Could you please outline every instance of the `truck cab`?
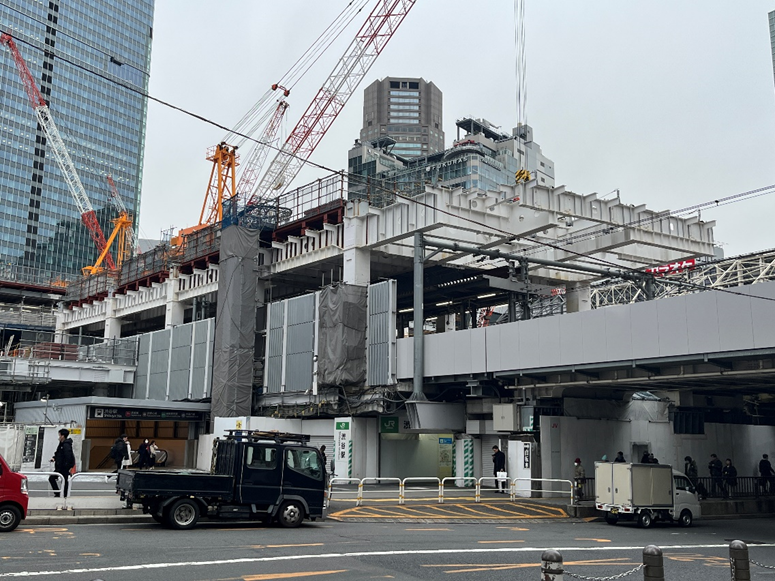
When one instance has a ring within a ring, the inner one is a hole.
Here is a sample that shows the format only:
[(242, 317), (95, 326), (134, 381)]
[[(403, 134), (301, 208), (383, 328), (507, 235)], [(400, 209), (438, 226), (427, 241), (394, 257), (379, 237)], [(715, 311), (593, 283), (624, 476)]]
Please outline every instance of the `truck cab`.
[(670, 465), (595, 462), (596, 509), (604, 512), (606, 523), (614, 525), (623, 520), (636, 520), (641, 527), (648, 528), (656, 521), (675, 522), (683, 526), (690, 526), (694, 519), (701, 516), (700, 504), (694, 487), (689, 479), (682, 473), (672, 469)]
[(218, 438), (213, 443), (211, 468), (209, 472), (160, 470), (146, 471), (120, 470), (117, 488), (128, 505), (141, 504), (145, 513), (152, 515), (154, 519), (170, 528), (185, 529), (193, 527), (201, 516), (217, 519), (259, 520), (265, 522), (274, 521), (285, 527), (297, 527), (306, 519), (314, 520), (325, 517), (326, 472), (322, 456), (318, 449), (307, 445), (310, 436), (273, 432), (257, 432), (230, 430), (225, 438)]
[(12, 532), (26, 516), (28, 507), (28, 484), (27, 477), (11, 470), (4, 458), (0, 454), (0, 532)]

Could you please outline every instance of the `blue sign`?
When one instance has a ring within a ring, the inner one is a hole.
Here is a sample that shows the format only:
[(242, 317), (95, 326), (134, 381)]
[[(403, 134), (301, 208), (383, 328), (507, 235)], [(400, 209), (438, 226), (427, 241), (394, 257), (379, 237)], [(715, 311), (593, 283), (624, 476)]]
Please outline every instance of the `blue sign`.
[(442, 445), (452, 445), (453, 443), (453, 439), (451, 438), (439, 438), (439, 444)]

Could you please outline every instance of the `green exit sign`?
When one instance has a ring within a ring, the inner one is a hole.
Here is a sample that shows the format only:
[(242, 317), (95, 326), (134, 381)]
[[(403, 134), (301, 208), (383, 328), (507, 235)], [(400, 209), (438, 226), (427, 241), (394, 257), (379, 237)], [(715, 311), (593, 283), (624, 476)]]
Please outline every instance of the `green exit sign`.
[(336, 429), (339, 430), (349, 430), (349, 422), (336, 422)]

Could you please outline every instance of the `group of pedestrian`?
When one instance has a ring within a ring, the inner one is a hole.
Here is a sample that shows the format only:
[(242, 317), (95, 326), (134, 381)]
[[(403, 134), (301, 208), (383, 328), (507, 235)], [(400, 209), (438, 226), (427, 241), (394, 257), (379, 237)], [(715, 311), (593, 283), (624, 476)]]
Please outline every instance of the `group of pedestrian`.
[[(120, 469), (125, 469), (133, 466), (132, 455), (132, 449), (127, 434), (123, 434), (115, 441), (111, 450), (110, 455), (116, 466), (116, 472)], [(153, 469), (155, 465), (159, 449), (154, 440), (150, 440), (146, 438), (138, 449), (138, 456), (137, 469)]]
[(640, 464), (659, 464), (658, 459), (654, 455), (646, 450), (643, 454), (640, 460)]

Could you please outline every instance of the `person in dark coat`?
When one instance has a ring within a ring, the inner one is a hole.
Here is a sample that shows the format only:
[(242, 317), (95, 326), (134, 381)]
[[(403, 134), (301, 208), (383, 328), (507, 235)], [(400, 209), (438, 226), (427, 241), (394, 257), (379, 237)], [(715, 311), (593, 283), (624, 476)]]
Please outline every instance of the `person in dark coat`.
[(492, 450), (493, 452), (492, 458), (493, 462), (493, 474), (496, 478), (496, 492), (505, 494), (506, 493), (505, 489), (506, 483), (497, 479), (498, 472), (506, 472), (506, 458), (504, 453), (499, 450), (498, 446), (493, 446)]
[(151, 459), (149, 440), (148, 439), (144, 439), (143, 443), (139, 446), (138, 451), (138, 469), (149, 468), (153, 465), (153, 461)]
[(641, 458), (640, 463), (641, 463), (645, 464), (650, 463), (650, 455), (648, 451), (644, 451), (644, 452)]
[(619, 451), (613, 462), (616, 463), (625, 463), (626, 461), (625, 459), (622, 451)]
[(125, 434), (123, 434), (118, 438), (117, 438), (111, 450), (110, 454), (116, 465), (116, 472), (121, 469), (124, 462), (128, 457), (128, 451), (126, 443), (129, 437)]
[(722, 470), (722, 474), (724, 485), (724, 497), (728, 498), (731, 492), (737, 485), (737, 470), (732, 464), (731, 458), (726, 458), (724, 466)]
[(768, 454), (764, 453), (759, 463), (760, 481), (760, 485), (765, 492), (775, 492), (775, 472), (768, 458)]
[(711, 479), (711, 491), (714, 496), (719, 493), (723, 494), (722, 475), (722, 464), (715, 453), (710, 455), (711, 460), (708, 465), (708, 467)]
[[(58, 435), (59, 443), (52, 459), (54, 463), (54, 471), (61, 475), (64, 480), (64, 496), (67, 497), (69, 485), (69, 478), (72, 470), (75, 466), (75, 458), (72, 447), (73, 442), (69, 437), (69, 430), (63, 428), (58, 431)], [(54, 492), (54, 496), (59, 497), (60, 495), (57, 477), (53, 475), (48, 478)]]

